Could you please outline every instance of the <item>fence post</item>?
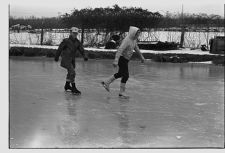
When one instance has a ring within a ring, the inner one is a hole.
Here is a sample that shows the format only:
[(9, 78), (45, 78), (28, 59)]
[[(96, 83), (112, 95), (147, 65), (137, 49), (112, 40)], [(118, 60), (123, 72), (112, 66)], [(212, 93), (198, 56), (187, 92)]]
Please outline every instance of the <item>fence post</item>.
[(84, 39), (84, 28), (83, 23), (81, 29), (82, 29), (81, 36), (81, 42), (83, 45)]
[(183, 48), (184, 38), (185, 30), (184, 26), (182, 26), (181, 33), (180, 47)]
[(184, 38), (185, 28), (184, 23), (183, 10), (183, 3), (182, 6), (182, 23), (181, 30), (181, 34), (180, 47), (183, 48)]
[(42, 21), (41, 34), (41, 41), (40, 43), (42, 46), (43, 42), (43, 38), (44, 32), (43, 27), (44, 21)]

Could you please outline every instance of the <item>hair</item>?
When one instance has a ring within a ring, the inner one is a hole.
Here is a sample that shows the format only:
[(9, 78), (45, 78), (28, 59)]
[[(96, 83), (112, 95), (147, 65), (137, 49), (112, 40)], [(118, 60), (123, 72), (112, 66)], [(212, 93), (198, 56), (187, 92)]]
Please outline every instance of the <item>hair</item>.
[(70, 30), (70, 33), (74, 33), (78, 34), (80, 32), (72, 32), (72, 30)]
[(139, 28), (136, 32), (135, 37), (139, 31), (140, 32), (141, 32)]

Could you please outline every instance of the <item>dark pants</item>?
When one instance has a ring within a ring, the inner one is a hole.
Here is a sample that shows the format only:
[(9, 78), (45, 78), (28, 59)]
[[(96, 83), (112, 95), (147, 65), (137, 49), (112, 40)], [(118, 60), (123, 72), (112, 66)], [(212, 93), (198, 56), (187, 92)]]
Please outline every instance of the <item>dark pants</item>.
[(74, 83), (75, 79), (75, 74), (76, 76), (75, 69), (75, 61), (72, 61), (72, 62), (69, 67), (65, 68), (67, 69), (67, 74), (66, 81), (69, 82)]
[(122, 77), (121, 82), (122, 83), (126, 83), (129, 77), (128, 66), (128, 62), (130, 61), (126, 59), (122, 56), (120, 56), (118, 64), (119, 68), (118, 73), (114, 74), (114, 77), (117, 79)]

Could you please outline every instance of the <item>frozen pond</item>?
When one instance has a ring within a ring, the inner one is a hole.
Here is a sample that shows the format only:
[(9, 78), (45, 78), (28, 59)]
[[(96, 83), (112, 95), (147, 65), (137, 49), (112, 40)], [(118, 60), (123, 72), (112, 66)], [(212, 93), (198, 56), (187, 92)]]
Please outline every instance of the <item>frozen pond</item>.
[(192, 64), (188, 63), (182, 64), (148, 62), (144, 65), (137, 61), (133, 61), (129, 62), (130, 76), (127, 87), (127, 92), (130, 96), (130, 100), (119, 99), (117, 94), (119, 90), (119, 79), (111, 85), (111, 94), (107, 93), (102, 87), (99, 82), (113, 74), (112, 60), (90, 60), (84, 63), (82, 59), (77, 59), (77, 78), (76, 80), (78, 88), (82, 91), (82, 96), (75, 96), (68, 92), (64, 92), (63, 88), (66, 74), (66, 71), (50, 58), (32, 57), (10, 57), (10, 103), (9, 108), (10, 114), (9, 140), (11, 148), (149, 148), (224, 147), (224, 67), (217, 66), (206, 64)]

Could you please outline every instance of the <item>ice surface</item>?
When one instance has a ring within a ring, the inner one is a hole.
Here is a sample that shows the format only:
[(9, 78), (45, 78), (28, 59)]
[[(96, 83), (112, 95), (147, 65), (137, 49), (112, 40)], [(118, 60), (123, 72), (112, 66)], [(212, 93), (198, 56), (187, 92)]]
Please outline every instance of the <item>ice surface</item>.
[(131, 98), (127, 100), (118, 98), (119, 84), (121, 80), (116, 80), (111, 86), (111, 93), (107, 93), (100, 83), (100, 81), (107, 78), (115, 72), (112, 66), (112, 60), (91, 60), (85, 62), (78, 58), (76, 62), (76, 70), (77, 74), (76, 79), (77, 86), (82, 92), (82, 96), (75, 96), (68, 92), (64, 92), (63, 88), (65, 81), (66, 71), (50, 58), (36, 57), (32, 58), (26, 57), (10, 57), (10, 103), (9, 107), (10, 115), (10, 130), (9, 139), (11, 148), (155, 148), (210, 147), (224, 147), (224, 67), (202, 64), (186, 63), (182, 64), (172, 63), (157, 63), (148, 61), (146, 64), (142, 64), (138, 61), (133, 61), (129, 62), (130, 77), (127, 84), (127, 92)]

